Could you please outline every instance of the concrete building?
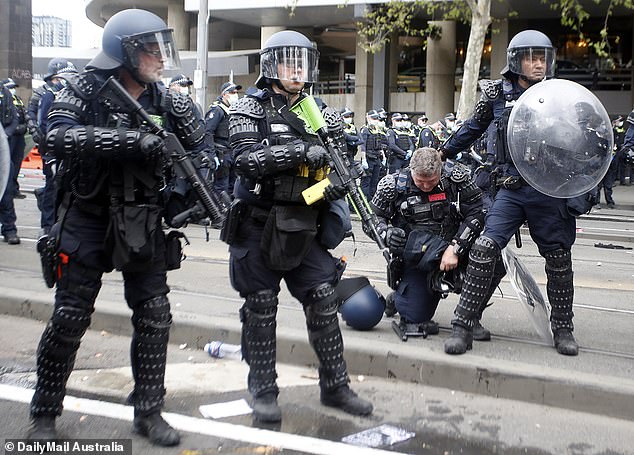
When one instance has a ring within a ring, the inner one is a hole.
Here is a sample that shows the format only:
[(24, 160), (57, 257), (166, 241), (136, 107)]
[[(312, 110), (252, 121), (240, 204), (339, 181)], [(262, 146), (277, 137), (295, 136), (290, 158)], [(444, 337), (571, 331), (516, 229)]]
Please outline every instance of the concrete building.
[[(274, 32), (288, 28), (303, 32), (316, 42), (322, 56), (320, 63), (320, 83), (314, 88), (328, 104), (338, 107), (349, 106), (357, 113), (356, 121), (363, 122), (363, 113), (372, 108), (384, 107), (388, 111), (416, 112), (425, 111), (433, 120), (455, 109), (460, 89), (462, 64), (469, 32), (468, 26), (451, 21), (435, 21), (442, 29), (442, 38), (430, 42), (424, 51), (420, 40), (404, 37), (393, 37), (391, 44), (375, 55), (365, 53), (358, 45), (355, 23), (366, 14), (366, 9), (382, 1), (360, 0), (234, 0), (230, 2), (210, 1), (208, 40), (210, 52), (231, 52), (248, 63), (234, 70), (236, 81), (246, 87), (254, 83), (258, 72), (254, 51)], [(630, 112), (632, 106), (631, 71), (634, 14), (627, 10), (615, 10), (610, 22), (612, 56), (621, 66), (617, 72), (604, 71), (600, 60), (592, 57), (592, 52), (580, 42), (577, 35), (561, 26), (558, 14), (541, 2), (512, 1), (492, 3), (495, 33), (489, 33), (483, 55), (481, 76), (496, 78), (504, 65), (507, 42), (514, 34), (526, 28), (537, 28), (549, 35), (559, 50), (558, 57), (567, 68), (561, 77), (570, 77), (591, 88), (603, 102), (612, 115)], [(198, 0), (138, 0), (134, 5), (150, 10), (167, 19), (168, 24), (175, 29), (179, 49), (193, 51), (196, 47)], [(130, 6), (128, 0), (86, 0), (86, 13), (92, 21), (102, 26), (113, 13)], [(592, 17), (587, 24), (600, 30), (605, 7), (587, 2)], [(228, 72), (222, 77), (213, 76), (215, 64), (212, 58), (209, 62), (209, 93), (214, 97)], [(509, 18), (510, 9), (518, 13)], [(294, 2), (295, 8), (286, 7)]]
[(32, 65), (31, 28), (31, 0), (0, 0), (0, 79), (11, 77), (19, 84), (18, 93), (24, 100), (28, 100), (31, 95)]
[(56, 17), (48, 16), (34, 16), (32, 19), (32, 45), (35, 47), (70, 47), (72, 38), (72, 25), (70, 21)]

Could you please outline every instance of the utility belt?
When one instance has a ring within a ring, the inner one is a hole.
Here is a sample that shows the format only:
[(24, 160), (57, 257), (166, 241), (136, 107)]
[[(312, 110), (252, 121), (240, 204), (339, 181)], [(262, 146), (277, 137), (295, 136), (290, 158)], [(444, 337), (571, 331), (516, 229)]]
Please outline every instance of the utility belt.
[(519, 176), (502, 176), (496, 178), (495, 183), (496, 189), (505, 188), (505, 189), (514, 190), (520, 189), (522, 187), (528, 185), (526, 181), (521, 177)]

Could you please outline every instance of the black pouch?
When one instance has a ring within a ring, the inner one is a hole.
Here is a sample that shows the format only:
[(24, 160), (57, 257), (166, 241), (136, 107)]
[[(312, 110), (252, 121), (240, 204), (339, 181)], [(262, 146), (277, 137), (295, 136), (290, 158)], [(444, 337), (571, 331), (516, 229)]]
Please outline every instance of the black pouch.
[(261, 252), (266, 266), (273, 270), (282, 271), (288, 271), (298, 266), (308, 252), (317, 233), (317, 223), (318, 211), (308, 206), (273, 206), (266, 222), (260, 244)]
[(574, 217), (578, 217), (585, 214), (589, 213), (591, 209), (596, 203), (597, 199), (595, 191), (591, 191), (576, 197), (566, 199), (566, 207), (569, 215)]
[(181, 261), (185, 258), (183, 254), (183, 250), (180, 238), (185, 240), (186, 245), (189, 245), (190, 243), (184, 233), (175, 230), (170, 232), (166, 235), (165, 244), (166, 248), (165, 257), (167, 270), (172, 270), (179, 269), (181, 265)]
[(225, 220), (221, 229), (220, 236), (220, 240), (230, 245), (234, 242), (236, 236), (240, 226), (246, 217), (247, 205), (243, 200), (236, 198), (231, 204)]
[(159, 219), (161, 212), (161, 207), (154, 205), (139, 205), (135, 206), (120, 206), (112, 207), (110, 221), (106, 238), (112, 253), (113, 266), (118, 270), (122, 270), (127, 265), (131, 263), (141, 263), (150, 261), (155, 255), (155, 235), (159, 225)]

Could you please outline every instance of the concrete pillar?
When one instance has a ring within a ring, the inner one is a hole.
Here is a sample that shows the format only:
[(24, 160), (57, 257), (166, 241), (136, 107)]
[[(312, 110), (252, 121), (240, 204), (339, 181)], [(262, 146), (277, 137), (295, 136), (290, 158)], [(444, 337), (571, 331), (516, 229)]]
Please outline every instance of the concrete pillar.
[(168, 0), (168, 12), (167, 19), (168, 27), (172, 28), (173, 30), (174, 37), (178, 50), (190, 50), (189, 30), (190, 30), (188, 13), (185, 12), (184, 7), (184, 0)]
[[(387, 99), (390, 100), (390, 94), (397, 92), (397, 82), (398, 72), (399, 52), (400, 48), (399, 43), (399, 36), (398, 32), (394, 32), (390, 38), (387, 68), (387, 78), (388, 84), (386, 85)], [(385, 108), (388, 112), (394, 110), (392, 106), (386, 105)]]
[(389, 46), (384, 46), (381, 50), (375, 53), (373, 57), (373, 69), (372, 108), (378, 109), (383, 108), (388, 112), (388, 97), (387, 88), (388, 86), (387, 71), (389, 60)]
[(24, 101), (28, 101), (31, 94), (32, 68), (32, 51), (31, 47), (32, 39), (32, 19), (31, 0), (0, 0), (0, 46), (0, 78), (11, 77), (20, 86), (17, 91)]
[(508, 29), (508, 18), (496, 20), (492, 27), (493, 31), (491, 35), (491, 43), (492, 47), (491, 56), (491, 73), (490, 75), (491, 79), (498, 79), (501, 77), (500, 72), (506, 65), (506, 50), (510, 39)]
[(428, 42), (426, 62), (426, 104), (425, 111), (431, 123), (443, 117), (446, 113), (454, 110), (456, 34), (456, 23), (452, 21), (431, 21), (430, 24), (440, 27), (442, 30), (440, 39), (430, 39)]
[(361, 127), (365, 122), (365, 113), (373, 108), (373, 78), (374, 58), (374, 54), (366, 53), (358, 44), (356, 48), (355, 71), (355, 92), (353, 109), (355, 113), (355, 123), (357, 127)]
[(275, 33), (279, 32), (280, 31), (286, 30), (286, 27), (282, 26), (263, 26), (261, 29), (261, 47), (263, 47), (265, 42)]

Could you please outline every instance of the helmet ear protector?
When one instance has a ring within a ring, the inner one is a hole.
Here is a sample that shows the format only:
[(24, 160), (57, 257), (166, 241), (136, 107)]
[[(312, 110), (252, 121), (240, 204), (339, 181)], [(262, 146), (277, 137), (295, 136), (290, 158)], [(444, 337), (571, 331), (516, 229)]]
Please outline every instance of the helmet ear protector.
[(339, 310), (346, 324), (356, 330), (369, 330), (376, 326), (382, 318), (386, 305), (385, 298), (370, 283), (366, 277), (343, 278), (336, 287), (336, 292), (342, 303)]

